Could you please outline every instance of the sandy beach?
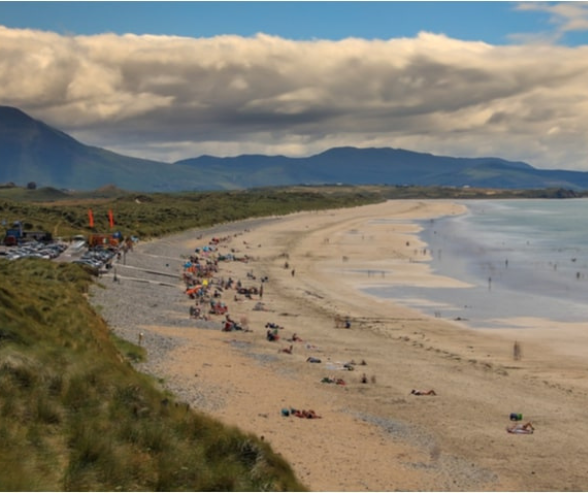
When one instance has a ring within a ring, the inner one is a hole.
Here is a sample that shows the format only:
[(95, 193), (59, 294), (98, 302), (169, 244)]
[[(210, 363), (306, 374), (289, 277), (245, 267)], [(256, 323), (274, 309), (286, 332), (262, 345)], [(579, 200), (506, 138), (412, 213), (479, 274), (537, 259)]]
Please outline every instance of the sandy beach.
[[(291, 463), (299, 478), (313, 491), (544, 491), (587, 490), (588, 486), (587, 360), (588, 352), (586, 324), (557, 324), (541, 319), (512, 319), (507, 329), (471, 329), (466, 322), (430, 317), (389, 300), (375, 298), (361, 292), (360, 288), (391, 282), (401, 285), (452, 286), (460, 282), (431, 273), (427, 246), (419, 241), (416, 221), (463, 213), (464, 207), (450, 202), (414, 200), (248, 221), (138, 244), (116, 267), (118, 282), (113, 282), (112, 273), (101, 278), (106, 289), (93, 289), (92, 300), (116, 333), (136, 343), (141, 331), (149, 360), (138, 368), (159, 377), (167, 389), (195, 408), (263, 438)], [(194, 250), (208, 244), (212, 237), (229, 237), (218, 245), (218, 252), (250, 257), (249, 261), (220, 262), (216, 278), (240, 280), (244, 286), (263, 287), (263, 294), (235, 301), (235, 290), (225, 290), (222, 296), (232, 319), (245, 321), (250, 331), (221, 332), (223, 315), (210, 315), (208, 322), (190, 319), (188, 312), (194, 302), (185, 295), (181, 277), (183, 263)], [(505, 432), (512, 412), (521, 413), (536, 426), (533, 435), (515, 435)], [(322, 419), (303, 419), (281, 412), (290, 408), (314, 410)], [(266, 340), (266, 323), (281, 325), (279, 341)], [(435, 389), (436, 396), (411, 396), (411, 389)], [(523, 358), (513, 359), (513, 342), (520, 341)], [(345, 385), (324, 382), (325, 377), (344, 380)], [(295, 332), (302, 341), (288, 341)], [(292, 354), (280, 352), (292, 344)], [(320, 359), (320, 363), (308, 363), (308, 357)], [(261, 301), (266, 310), (253, 309)], [(340, 323), (348, 317), (350, 328)]]

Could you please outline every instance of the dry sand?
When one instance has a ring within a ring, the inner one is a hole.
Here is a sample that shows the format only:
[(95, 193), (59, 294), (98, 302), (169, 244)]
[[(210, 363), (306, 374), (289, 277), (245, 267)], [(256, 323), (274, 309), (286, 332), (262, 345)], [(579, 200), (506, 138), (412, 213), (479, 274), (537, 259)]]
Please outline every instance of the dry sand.
[[(267, 276), (262, 300), (269, 311), (252, 310), (258, 299), (233, 301), (234, 291), (223, 294), (233, 320), (245, 317), (252, 332), (228, 332), (183, 327), (145, 326), (145, 337), (164, 335), (180, 342), (163, 366), (160, 376), (177, 388), (200, 393), (200, 409), (230, 424), (262, 437), (287, 459), (306, 486), (313, 491), (499, 491), (559, 491), (588, 489), (588, 446), (586, 358), (588, 351), (584, 324), (554, 325), (545, 320), (512, 320), (512, 329), (473, 330), (462, 322), (429, 317), (411, 309), (363, 294), (358, 288), (384, 282), (450, 287), (458, 281), (431, 274), (415, 220), (462, 213), (463, 207), (446, 201), (391, 201), (383, 204), (333, 211), (293, 214), (241, 232), (219, 248), (221, 252), (231, 249), (254, 258), (249, 262), (221, 262), (219, 276), (240, 279), (245, 286), (260, 286), (260, 277)], [(533, 435), (506, 434), (510, 412), (522, 412), (537, 428)], [(282, 416), (282, 408), (314, 409), (323, 418), (314, 420)], [(205, 244), (211, 236), (196, 239), (193, 233), (177, 237), (186, 254)], [(280, 342), (267, 342), (265, 324), (271, 321), (283, 327)], [(293, 343), (293, 354), (279, 353), (294, 332), (304, 341)], [(341, 369), (341, 363), (363, 360), (368, 364), (351, 371)], [(412, 389), (435, 389), (437, 396), (410, 396)], [(335, 327), (335, 316), (350, 317), (350, 329)], [(523, 358), (513, 360), (513, 341), (521, 341)], [(320, 382), (326, 375), (344, 379), (346, 386)], [(310, 355), (322, 359), (320, 365), (306, 362)], [(192, 301), (185, 299), (185, 317)], [(247, 271), (256, 276), (256, 280), (247, 280)], [(370, 383), (359, 382), (364, 372)]]

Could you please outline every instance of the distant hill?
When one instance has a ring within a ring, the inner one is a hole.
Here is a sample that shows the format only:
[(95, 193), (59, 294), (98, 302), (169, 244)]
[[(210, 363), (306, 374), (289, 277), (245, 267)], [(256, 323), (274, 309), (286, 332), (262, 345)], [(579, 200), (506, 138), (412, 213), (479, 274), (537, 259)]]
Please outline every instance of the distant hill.
[(183, 188), (187, 174), (192, 175), (169, 164), (125, 156), (102, 149), (84, 145), (66, 134), (30, 117), (16, 108), (0, 106), (0, 182), (14, 182), (21, 185), (33, 181), (39, 186), (84, 190), (99, 188), (113, 183), (121, 188), (130, 190), (171, 191)]
[(34, 181), (38, 186), (82, 190), (92, 190), (109, 185), (131, 191), (159, 192), (201, 190), (227, 190), (304, 184), (311, 185), (337, 184), (358, 185), (382, 184), (397, 185), (476, 187), (511, 189), (565, 188), (575, 190), (588, 190), (588, 173), (562, 170), (539, 170), (524, 162), (513, 162), (494, 157), (480, 158), (466, 158), (439, 156), (400, 149), (339, 147), (310, 157), (296, 158), (281, 156), (247, 155), (224, 158), (204, 156), (169, 163), (133, 158), (82, 144), (66, 134), (30, 117), (16, 108), (0, 106), (0, 183), (13, 182), (22, 185)]
[(203, 174), (207, 172), (223, 177), (226, 183), (238, 184), (245, 188), (260, 186), (306, 184), (311, 185), (334, 184), (365, 185), (372, 184), (399, 185), (471, 187), (509, 189), (568, 188), (574, 190), (588, 190), (588, 173), (558, 170), (539, 170), (523, 162), (513, 162), (498, 158), (459, 158), (434, 155), (390, 148), (366, 148), (340, 147), (306, 158), (291, 158), (280, 156), (245, 155), (229, 158), (206, 156), (179, 161), (175, 164), (192, 167)]

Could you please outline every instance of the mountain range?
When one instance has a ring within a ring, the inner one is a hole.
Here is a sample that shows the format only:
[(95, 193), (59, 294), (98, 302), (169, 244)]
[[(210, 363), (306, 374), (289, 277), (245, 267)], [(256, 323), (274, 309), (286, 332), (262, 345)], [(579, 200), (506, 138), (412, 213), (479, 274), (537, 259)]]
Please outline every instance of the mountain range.
[(282, 156), (244, 155), (233, 157), (202, 156), (170, 163), (129, 157), (96, 147), (85, 145), (65, 133), (31, 117), (15, 107), (0, 106), (0, 183), (13, 183), (21, 185), (32, 182), (37, 185), (72, 190), (93, 190), (110, 184), (129, 191), (159, 192), (244, 189), (270, 186), (344, 184), (349, 185), (405, 185), (496, 188), (511, 189), (567, 188), (573, 190), (588, 190), (588, 172), (537, 169), (524, 162), (514, 162), (494, 157), (482, 158), (448, 157), (391, 148), (362, 148), (346, 147), (334, 148), (309, 157), (295, 158)]

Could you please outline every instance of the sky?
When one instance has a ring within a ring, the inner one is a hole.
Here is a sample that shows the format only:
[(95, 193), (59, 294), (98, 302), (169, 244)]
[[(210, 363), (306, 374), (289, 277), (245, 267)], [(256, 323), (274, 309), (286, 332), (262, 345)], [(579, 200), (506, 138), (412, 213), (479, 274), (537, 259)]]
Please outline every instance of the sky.
[(588, 2), (154, 2), (0, 2), (0, 105), (13, 106), (87, 144), (142, 158), (170, 162), (202, 155), (227, 156), (250, 154), (308, 156), (339, 146), (402, 148), (419, 152), (465, 157), (491, 156), (528, 163), (538, 168), (588, 170)]

